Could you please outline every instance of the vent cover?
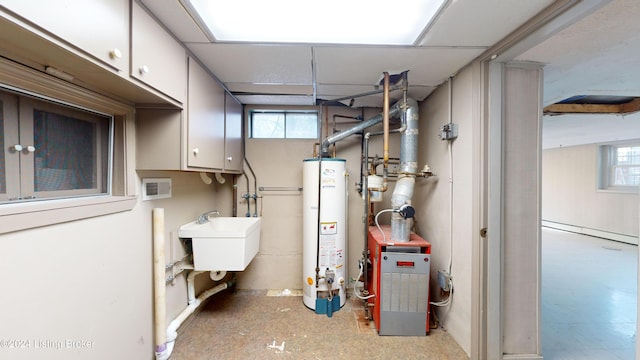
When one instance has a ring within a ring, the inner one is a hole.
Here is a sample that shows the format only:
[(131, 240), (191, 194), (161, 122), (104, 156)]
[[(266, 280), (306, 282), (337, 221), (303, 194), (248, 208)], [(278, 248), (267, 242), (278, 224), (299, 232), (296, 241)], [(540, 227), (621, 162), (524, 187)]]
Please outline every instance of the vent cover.
[(160, 199), (171, 198), (172, 192), (172, 183), (170, 178), (149, 178), (143, 179), (142, 186), (142, 199), (143, 201)]

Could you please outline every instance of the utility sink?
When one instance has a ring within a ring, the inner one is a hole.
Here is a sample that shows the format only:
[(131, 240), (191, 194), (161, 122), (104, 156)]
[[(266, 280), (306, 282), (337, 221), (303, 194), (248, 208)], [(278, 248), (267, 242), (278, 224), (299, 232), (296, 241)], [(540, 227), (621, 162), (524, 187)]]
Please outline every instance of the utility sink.
[(208, 222), (201, 224), (194, 221), (181, 226), (178, 231), (179, 237), (192, 239), (192, 246), (194, 261), (194, 270), (201, 271), (243, 271), (254, 258), (259, 249), (261, 217), (210, 217)]

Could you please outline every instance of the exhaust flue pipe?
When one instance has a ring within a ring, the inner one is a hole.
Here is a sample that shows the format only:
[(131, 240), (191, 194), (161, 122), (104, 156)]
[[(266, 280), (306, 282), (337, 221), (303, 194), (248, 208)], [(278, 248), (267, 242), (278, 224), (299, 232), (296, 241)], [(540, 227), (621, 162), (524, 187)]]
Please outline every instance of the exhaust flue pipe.
[[(376, 125), (383, 121), (383, 114), (378, 114), (370, 119), (362, 122), (351, 128), (334, 134), (324, 139), (321, 145), (321, 157), (330, 157), (329, 151), (329, 147), (333, 144), (350, 136), (361, 132), (368, 128)], [(399, 101), (390, 108), (389, 113), (390, 119), (399, 116), (403, 110), (401, 105), (403, 101)]]
[(408, 242), (410, 234), (410, 220), (413, 216), (415, 211), (411, 205), (411, 201), (415, 183), (415, 178), (418, 173), (418, 165), (417, 160), (419, 136), (418, 125), (418, 105), (416, 101), (410, 98), (404, 101), (404, 112), (406, 128), (402, 134), (400, 146), (400, 173), (390, 201), (393, 209), (391, 224), (391, 241), (404, 242)]

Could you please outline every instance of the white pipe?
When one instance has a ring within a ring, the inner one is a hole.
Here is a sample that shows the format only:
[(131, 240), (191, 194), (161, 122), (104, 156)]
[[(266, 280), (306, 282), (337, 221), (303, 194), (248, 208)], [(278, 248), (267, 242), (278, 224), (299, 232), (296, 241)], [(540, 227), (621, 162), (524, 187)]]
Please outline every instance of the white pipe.
[(166, 295), (165, 272), (165, 249), (164, 226), (164, 208), (155, 208), (152, 210), (153, 232), (154, 282), (154, 315), (155, 337), (155, 350), (156, 354), (166, 351), (166, 335), (165, 331), (166, 325)]
[(195, 293), (195, 276), (205, 272), (203, 271), (192, 271), (188, 274), (187, 279), (188, 303), (188, 304), (192, 304), (196, 300)]
[(216, 180), (221, 184), (225, 184), (226, 180), (225, 179), (222, 175), (221, 173), (217, 172), (215, 173), (214, 173)]
[(187, 275), (188, 297), (188, 305), (168, 326), (166, 330), (166, 346), (164, 351), (158, 352), (156, 349), (156, 360), (167, 360), (171, 356), (177, 335), (177, 330), (186, 319), (192, 314), (210, 297), (221, 291), (226, 289), (232, 285), (233, 281), (225, 282), (203, 292), (196, 299), (195, 294), (195, 276), (207, 272), (205, 271), (192, 271)]
[(206, 172), (200, 172), (200, 177), (204, 184), (209, 185), (212, 183), (212, 180)]
[(192, 314), (197, 310), (199, 306), (205, 302), (208, 298), (229, 287), (229, 283), (225, 282), (214, 287), (204, 292), (197, 298), (190, 302), (190, 303), (169, 325), (166, 333), (168, 349), (166, 358), (157, 358), (157, 360), (167, 360), (171, 354), (177, 335), (177, 331), (181, 324)]

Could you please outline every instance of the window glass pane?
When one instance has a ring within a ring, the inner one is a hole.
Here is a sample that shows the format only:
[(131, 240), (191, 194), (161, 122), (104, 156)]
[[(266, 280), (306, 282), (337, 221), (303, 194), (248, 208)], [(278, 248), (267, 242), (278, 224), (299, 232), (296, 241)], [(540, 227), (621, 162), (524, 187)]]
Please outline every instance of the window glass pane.
[(285, 118), (283, 113), (262, 113), (254, 112), (251, 116), (251, 122), (252, 138), (285, 138)]
[(622, 186), (635, 186), (640, 185), (640, 146), (630, 146), (626, 147), (619, 147), (615, 148), (612, 170), (613, 180), (613, 185)]
[(6, 183), (5, 156), (4, 131), (4, 110), (3, 103), (0, 99), (0, 130), (3, 130), (0, 134), (0, 149), (3, 149), (0, 152), (0, 194), (6, 194)]
[(616, 155), (616, 163), (619, 165), (640, 165), (640, 146), (638, 147), (618, 147)]
[(317, 138), (317, 113), (287, 113), (286, 122), (286, 138), (294, 138), (313, 139)]
[(614, 167), (614, 185), (629, 186), (633, 186), (640, 185), (640, 165), (635, 167)]
[(33, 122), (35, 154), (34, 165), (34, 192), (95, 189), (92, 193), (103, 193), (107, 180), (107, 176), (104, 145), (108, 143), (108, 133), (104, 127), (108, 125), (108, 121), (98, 122), (84, 120), (61, 114), (39, 110), (34, 110)]

